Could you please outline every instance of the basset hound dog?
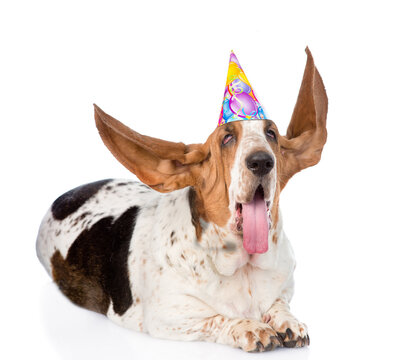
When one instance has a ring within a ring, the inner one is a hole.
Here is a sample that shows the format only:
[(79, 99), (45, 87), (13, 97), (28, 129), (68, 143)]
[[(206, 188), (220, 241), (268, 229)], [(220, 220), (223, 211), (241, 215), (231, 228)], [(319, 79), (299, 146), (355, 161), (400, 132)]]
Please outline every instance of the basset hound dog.
[(119, 161), (142, 181), (102, 180), (75, 188), (56, 199), (42, 221), (37, 240), (37, 253), (41, 262), (60, 289), (73, 303), (105, 315), (117, 324), (161, 338), (190, 341), (210, 341), (237, 347), (249, 352), (270, 350), (279, 347), (301, 347), (309, 344), (308, 328), (290, 312), (289, 306), (294, 290), (293, 276), (295, 261), (291, 245), (283, 230), (279, 206), (279, 195), (293, 174), (318, 163), (327, 137), (326, 124), (328, 102), (324, 86), (309, 49), (306, 49), (307, 61), (299, 94), (286, 135), (280, 135), (275, 123), (270, 120), (235, 121), (218, 127), (203, 144), (173, 143), (137, 133), (95, 106), (96, 125), (104, 143)]

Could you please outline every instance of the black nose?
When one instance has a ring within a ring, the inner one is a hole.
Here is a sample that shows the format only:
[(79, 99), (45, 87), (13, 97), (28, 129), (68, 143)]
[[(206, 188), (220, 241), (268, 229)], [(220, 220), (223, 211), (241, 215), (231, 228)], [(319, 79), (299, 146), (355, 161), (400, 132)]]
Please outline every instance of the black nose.
[(267, 174), (271, 171), (274, 166), (274, 161), (273, 157), (269, 154), (265, 152), (261, 151), (259, 151), (249, 155), (246, 159), (246, 164), (248, 169), (252, 171), (255, 175), (260, 176), (266, 175)]

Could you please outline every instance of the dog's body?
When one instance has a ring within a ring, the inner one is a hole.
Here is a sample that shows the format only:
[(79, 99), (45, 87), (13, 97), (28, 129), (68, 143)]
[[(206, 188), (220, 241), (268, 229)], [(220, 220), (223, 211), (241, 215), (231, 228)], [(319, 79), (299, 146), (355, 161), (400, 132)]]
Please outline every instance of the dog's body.
[[(203, 339), (208, 335), (203, 332), (205, 322), (219, 314), (232, 319), (261, 319), (278, 298), (284, 296), (289, 301), (293, 290), (292, 277), (295, 264), (291, 248), (281, 228), (281, 221), (273, 232), (279, 235), (275, 244), (270, 237), (271, 248), (267, 253), (249, 257), (236, 237), (220, 239), (213, 233), (223, 231), (210, 224), (203, 230), (200, 243), (194, 240), (196, 236), (192, 217), (194, 202), (191, 188), (179, 190), (168, 194), (160, 194), (137, 182), (112, 180), (103, 184), (100, 189), (81, 206), (61, 220), (56, 220), (51, 209), (45, 217), (38, 240), (38, 253), (46, 268), (53, 276), (62, 289), (74, 302), (102, 313), (124, 326), (160, 337), (187, 340)], [(84, 286), (81, 280), (82, 273), (91, 273), (100, 265), (100, 276), (106, 280), (97, 292), (92, 286)], [(58, 214), (58, 209), (75, 206), (79, 199), (74, 193), (57, 202), (58, 208), (54, 205), (54, 212)], [(115, 227), (107, 243), (103, 235), (110, 232), (119, 222), (126, 223), (126, 228)], [(78, 276), (78, 286), (73, 279), (79, 263), (84, 270)], [(109, 242), (120, 237), (124, 249)], [(88, 260), (93, 256), (105, 257), (99, 263)], [(214, 337), (218, 334), (216, 329), (209, 329)], [(84, 186), (97, 187), (98, 183)], [(106, 261), (113, 263), (110, 267), (106, 265)], [(82, 240), (75, 242), (81, 236)]]
[[(327, 106), (323, 85), (309, 53), (306, 71), (298, 101), (301, 121), (294, 115), (286, 137), (279, 136), (275, 124), (268, 120), (246, 121), (220, 127), (210, 137), (204, 145), (188, 145), (171, 143), (138, 135), (96, 107), (97, 126), (105, 143), (119, 160), (149, 186), (137, 182), (118, 180), (106, 180), (82, 186), (63, 195), (55, 201), (42, 223), (37, 242), (37, 252), (40, 260), (65, 294), (78, 305), (105, 314), (114, 321), (126, 327), (168, 339), (215, 341), (252, 351), (270, 349), (283, 345), (290, 347), (308, 344), (307, 328), (288, 311), (293, 291), (293, 274), (295, 263), (292, 249), (282, 229), (282, 221), (279, 212), (279, 194), (292, 174), (318, 162), (326, 138), (325, 121)], [(266, 215), (268, 221), (265, 241), (252, 238), (265, 236), (256, 229), (243, 234), (241, 223), (256, 220), (261, 228)], [(310, 106), (310, 96), (313, 106), (310, 113), (305, 113), (305, 104)], [(303, 135), (308, 146), (298, 142)], [(169, 194), (161, 194), (150, 188)]]

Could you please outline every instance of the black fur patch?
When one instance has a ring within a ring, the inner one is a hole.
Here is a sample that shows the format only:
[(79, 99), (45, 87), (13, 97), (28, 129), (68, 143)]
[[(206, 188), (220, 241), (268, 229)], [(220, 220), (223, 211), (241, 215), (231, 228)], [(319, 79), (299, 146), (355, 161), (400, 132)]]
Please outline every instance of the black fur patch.
[(102, 186), (113, 180), (111, 179), (106, 179), (80, 186), (67, 192), (56, 199), (52, 205), (51, 209), (53, 215), (56, 220), (62, 220), (74, 212), (82, 206), (86, 201), (97, 193)]
[[(133, 302), (130, 286), (127, 263), (128, 259), (130, 242), (138, 213), (140, 208), (134, 206), (125, 211), (115, 222), (112, 217), (106, 217), (100, 220), (89, 229), (83, 231), (72, 245), (63, 264), (59, 258), (54, 259), (59, 261), (52, 265), (54, 278), (61, 289), (73, 302), (86, 307), (86, 304), (92, 304), (93, 310), (106, 314), (111, 299), (113, 305), (113, 309), (118, 315), (123, 315)], [(97, 293), (99, 298), (94, 298)]]
[(196, 230), (196, 240), (199, 242), (201, 239), (202, 227), (201, 229), (200, 219), (198, 214), (197, 205), (197, 196), (195, 190), (191, 186), (188, 193), (188, 197), (191, 215), (191, 219), (192, 223)]

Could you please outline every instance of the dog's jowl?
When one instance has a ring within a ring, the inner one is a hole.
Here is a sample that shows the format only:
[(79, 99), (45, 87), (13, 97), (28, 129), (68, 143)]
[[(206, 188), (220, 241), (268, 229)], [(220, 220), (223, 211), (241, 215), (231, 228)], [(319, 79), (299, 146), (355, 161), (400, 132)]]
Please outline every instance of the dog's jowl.
[(74, 189), (61, 196), (52, 204), (41, 225), (37, 241), (37, 256), (61, 290), (71, 301), (83, 307), (102, 313), (115, 322), (132, 329), (167, 339), (211, 341), (242, 348), (246, 351), (266, 351), (280, 346), (301, 347), (309, 344), (307, 328), (290, 313), (289, 304), (293, 294), (293, 276), (295, 262), (291, 246), (283, 230), (279, 207), (279, 196), (289, 179), (296, 173), (319, 162), (326, 139), (326, 120), (328, 101), (322, 80), (307, 49), (307, 62), (298, 98), (286, 135), (280, 135), (275, 123), (267, 118), (235, 55), (231, 54), (229, 72), (218, 126), (203, 144), (174, 143), (139, 134), (95, 106), (96, 125), (104, 143), (116, 158), (142, 181), (104, 180)]

